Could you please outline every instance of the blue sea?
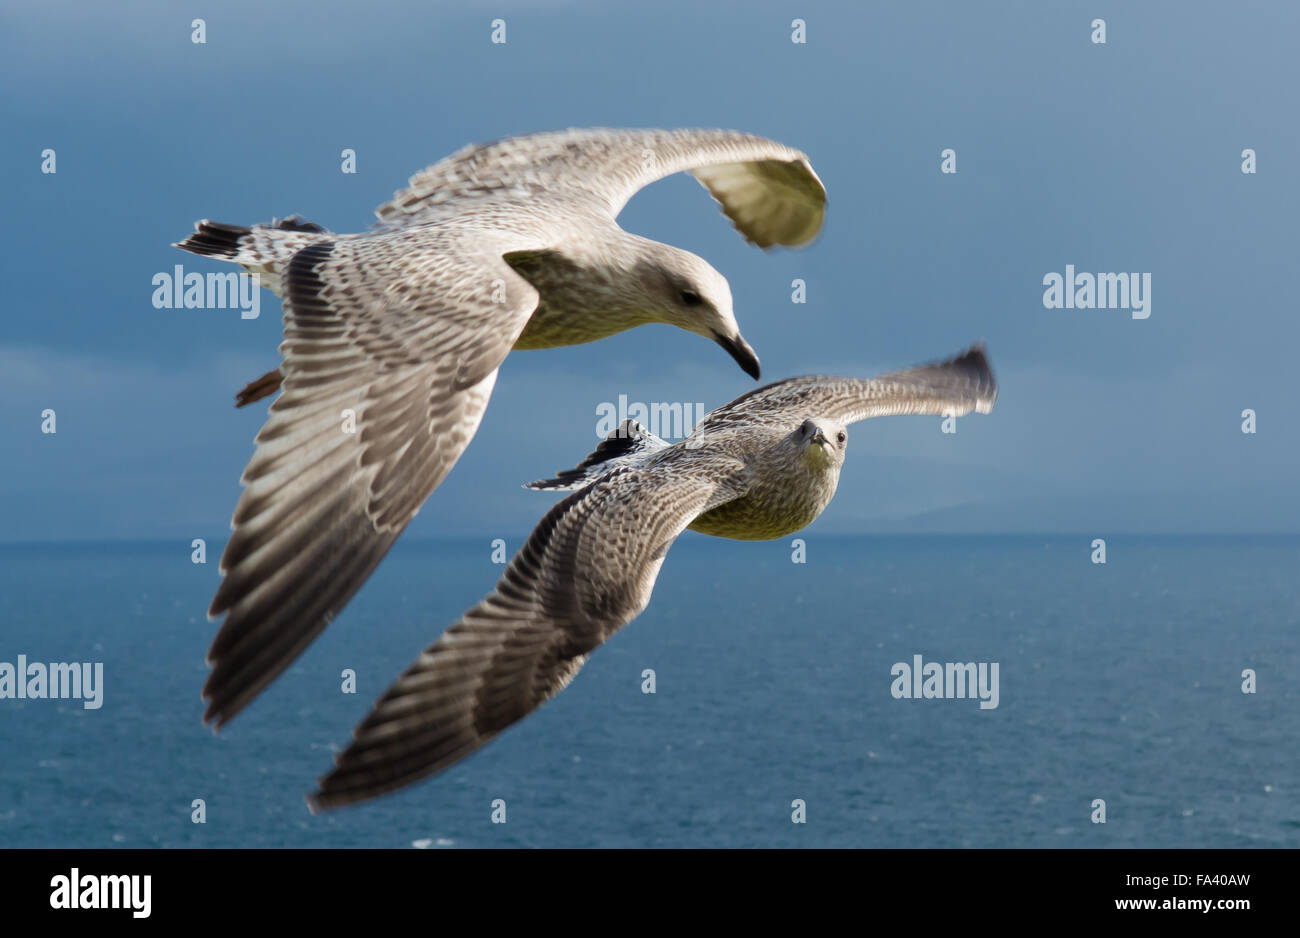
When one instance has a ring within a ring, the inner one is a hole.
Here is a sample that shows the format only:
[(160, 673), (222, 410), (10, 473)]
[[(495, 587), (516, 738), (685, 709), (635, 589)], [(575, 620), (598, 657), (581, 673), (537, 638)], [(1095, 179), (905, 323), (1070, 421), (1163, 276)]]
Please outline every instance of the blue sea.
[[(0, 700), (0, 847), (1300, 847), (1300, 537), (1109, 537), (1106, 565), (1091, 563), (1091, 536), (805, 536), (807, 563), (793, 563), (790, 541), (737, 543), (688, 534), (671, 550), (649, 609), (595, 653), (567, 691), (441, 776), (372, 803), (313, 818), (302, 800), (373, 701), (424, 646), (491, 587), (502, 568), (492, 563), (489, 539), (400, 543), (338, 620), (269, 690), (218, 736), (201, 724), (204, 654), (216, 627), (203, 614), (218, 580), (219, 545), (210, 544), (207, 565), (193, 565), (189, 542), (0, 546), (0, 661), (103, 661), (103, 707), (88, 711), (76, 700)], [(999, 663), (999, 706), (982, 710), (977, 699), (896, 699), (890, 668), (919, 654), (925, 661)], [(341, 693), (344, 668), (357, 673), (357, 694)], [(654, 670), (656, 693), (642, 693), (644, 670)], [(1246, 669), (1255, 673), (1256, 693), (1241, 691)], [(1106, 823), (1093, 823), (1097, 798), (1105, 801)], [(504, 801), (506, 823), (492, 823), (496, 800)], [(195, 799), (203, 800), (206, 823), (193, 823)], [(792, 822), (799, 801), (806, 823)]]

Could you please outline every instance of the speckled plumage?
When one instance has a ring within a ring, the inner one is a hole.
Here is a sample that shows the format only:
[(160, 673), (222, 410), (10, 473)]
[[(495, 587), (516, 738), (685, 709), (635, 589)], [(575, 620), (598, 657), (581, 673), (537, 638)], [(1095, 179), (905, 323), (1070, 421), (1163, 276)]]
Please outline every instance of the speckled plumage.
[[(760, 246), (806, 243), (821, 227), (826, 193), (802, 153), (767, 139), (729, 131), (570, 130), (469, 147), (423, 171), (377, 212), (379, 223), (364, 234), (336, 234), (296, 217), (250, 228), (203, 221), (180, 248), (244, 265), (284, 298), (283, 363), (240, 392), (240, 406), (283, 387), (257, 440), (222, 561), (223, 580), (208, 614), (226, 616), (210, 650), (205, 719), (219, 727), (238, 713), (306, 647), (356, 592), (474, 436), (502, 361), (512, 348), (536, 348), (587, 342), (646, 322), (663, 321), (715, 339), (757, 378), (757, 360), (736, 326), (727, 281), (704, 261), (685, 251), (628, 234), (614, 220), (625, 203), (644, 184), (689, 169), (708, 187), (744, 237)], [(343, 431), (344, 411), (354, 415), (356, 433)]]
[(546, 513), (491, 593), (430, 645), (380, 699), (309, 801), (314, 810), (336, 807), (396, 790), (458, 761), (564, 688), (596, 647), (645, 608), (669, 546), (686, 528), (738, 539), (778, 538), (804, 527), (819, 515), (834, 495), (847, 443), (845, 425), (871, 417), (894, 414), (956, 415), (991, 411), (998, 391), (982, 347), (951, 360), (867, 380), (820, 376), (793, 378), (753, 391), (708, 414), (685, 440), (669, 445), (628, 421), (576, 468), (530, 486), (542, 489), (578, 489)]

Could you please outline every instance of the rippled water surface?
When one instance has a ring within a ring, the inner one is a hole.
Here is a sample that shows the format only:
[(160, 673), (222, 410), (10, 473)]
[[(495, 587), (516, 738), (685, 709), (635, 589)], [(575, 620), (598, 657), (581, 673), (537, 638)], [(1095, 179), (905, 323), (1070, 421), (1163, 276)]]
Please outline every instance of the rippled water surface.
[[(1111, 538), (1106, 566), (1090, 563), (1088, 537), (807, 537), (807, 564), (792, 564), (790, 542), (736, 543), (687, 534), (670, 553), (649, 610), (595, 653), (569, 689), (477, 754), (433, 780), (369, 805), (312, 818), (302, 798), (369, 706), (423, 646), (489, 589), (500, 571), (483, 541), (400, 544), (341, 617), (270, 690), (217, 737), (200, 724), (204, 653), (215, 628), (203, 615), (217, 581), (217, 564), (191, 565), (188, 544), (0, 546), (0, 660), (103, 661), (103, 708), (87, 711), (78, 701), (0, 700), (0, 846), (593, 846), (938, 847), (1112, 846), (1300, 846), (1300, 540), (1293, 538)], [(999, 706), (981, 710), (976, 699), (894, 699), (890, 667), (919, 653), (926, 661), (999, 663)], [(341, 671), (357, 672), (358, 694), (341, 694)], [(505, 800), (507, 824), (491, 823), (493, 800)], [(1255, 671), (1258, 693), (1242, 694), (1244, 669)], [(1105, 799), (1107, 822), (1091, 823), (1094, 799)], [(206, 824), (190, 821), (195, 798), (206, 803)], [(795, 799), (806, 804), (806, 824), (790, 822)], [(657, 693), (642, 694), (644, 670), (654, 670)]]

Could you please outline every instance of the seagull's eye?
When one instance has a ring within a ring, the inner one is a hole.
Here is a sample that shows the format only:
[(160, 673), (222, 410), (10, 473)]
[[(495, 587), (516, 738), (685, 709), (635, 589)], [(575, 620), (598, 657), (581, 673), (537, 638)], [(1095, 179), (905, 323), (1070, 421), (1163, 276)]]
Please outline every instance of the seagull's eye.
[(845, 431), (840, 431), (837, 436), (838, 443), (845, 443), (847, 436)]
[(692, 307), (701, 305), (704, 302), (699, 294), (691, 290), (682, 290), (679, 297), (685, 306)]

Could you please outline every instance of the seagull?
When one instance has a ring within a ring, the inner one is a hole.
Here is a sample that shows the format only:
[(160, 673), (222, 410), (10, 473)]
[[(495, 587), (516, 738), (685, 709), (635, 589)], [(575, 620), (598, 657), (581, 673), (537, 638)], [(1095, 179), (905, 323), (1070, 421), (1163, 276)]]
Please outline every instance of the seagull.
[(687, 438), (671, 445), (627, 420), (576, 468), (527, 487), (545, 490), (576, 490), (546, 513), (507, 568), (493, 591), (427, 647), (376, 703), (307, 803), (315, 813), (398, 790), (458, 762), (567, 686), (594, 649), (645, 609), (669, 547), (685, 529), (740, 540), (776, 539), (799, 530), (817, 518), (833, 497), (845, 457), (848, 425), (871, 417), (901, 414), (955, 416), (991, 412), (998, 390), (982, 346), (976, 346), (957, 358), (868, 380), (822, 376), (796, 377), (757, 389), (708, 414)]
[(686, 251), (625, 232), (614, 219), (641, 187), (678, 171), (690, 171), (712, 194), (743, 237), (760, 247), (807, 244), (822, 225), (827, 193), (803, 153), (770, 140), (733, 131), (584, 129), (519, 137), (463, 149), (411, 178), (409, 186), (377, 210), (378, 223), (364, 234), (336, 234), (296, 216), (249, 228), (203, 220), (177, 248), (240, 264), (281, 297), (284, 309), (283, 363), (239, 392), (239, 407), (279, 390), (245, 471), (209, 619), (226, 615), (208, 653), (205, 722), (218, 729), (241, 711), (305, 649), (354, 595), (468, 445), (481, 420), (503, 359), (510, 350), (582, 344), (653, 321), (671, 324), (714, 340), (757, 380), (759, 360), (738, 329), (727, 280), (704, 260)]

